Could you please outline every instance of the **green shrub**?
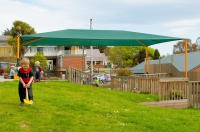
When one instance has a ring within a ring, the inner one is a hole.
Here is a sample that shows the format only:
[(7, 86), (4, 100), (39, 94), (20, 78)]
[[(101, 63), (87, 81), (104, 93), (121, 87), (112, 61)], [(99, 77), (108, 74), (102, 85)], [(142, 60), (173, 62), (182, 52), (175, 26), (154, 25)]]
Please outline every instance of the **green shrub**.
[(47, 69), (47, 59), (42, 53), (38, 52), (37, 52), (30, 61), (30, 65), (33, 70), (35, 66), (35, 62), (38, 61), (40, 62), (40, 65), (44, 71), (45, 70)]
[(181, 92), (177, 90), (172, 90), (165, 96), (166, 98), (166, 99), (170, 100), (183, 99), (184, 99), (184, 94)]
[(128, 76), (133, 74), (133, 72), (127, 68), (121, 68), (116, 71), (117, 76)]
[(150, 94), (150, 92), (146, 91), (140, 91), (140, 94)]
[(8, 68), (4, 69), (4, 73), (10, 73), (11, 68), (10, 67), (6, 67)]

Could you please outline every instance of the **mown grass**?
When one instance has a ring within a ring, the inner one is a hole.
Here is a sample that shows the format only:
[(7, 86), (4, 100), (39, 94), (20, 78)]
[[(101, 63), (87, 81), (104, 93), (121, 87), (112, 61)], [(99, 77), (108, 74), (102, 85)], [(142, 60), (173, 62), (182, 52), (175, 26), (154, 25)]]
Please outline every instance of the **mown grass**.
[(157, 100), (157, 95), (140, 94), (117, 91), (108, 90), (104, 88), (99, 88), (82, 85), (78, 85), (67, 82), (56, 81), (35, 83), (33, 84), (34, 102), (34, 106), (30, 107), (27, 105), (23, 107), (19, 106), (18, 88), (18, 84), (17, 80), (12, 82), (0, 82), (0, 131), (3, 132), (166, 132), (170, 131), (175, 132), (196, 132), (200, 131), (200, 111), (197, 109), (178, 109), (154, 107), (139, 104), (139, 102), (153, 101)]

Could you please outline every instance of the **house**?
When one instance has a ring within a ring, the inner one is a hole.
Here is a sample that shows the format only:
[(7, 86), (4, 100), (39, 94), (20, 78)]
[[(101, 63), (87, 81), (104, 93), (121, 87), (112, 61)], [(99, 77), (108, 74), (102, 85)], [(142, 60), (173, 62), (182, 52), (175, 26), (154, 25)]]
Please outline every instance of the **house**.
[[(145, 61), (137, 65), (132, 68), (130, 68), (131, 72), (132, 70), (134, 74), (145, 74)], [(157, 60), (149, 60), (149, 64), (157, 64), (160, 62)]]
[[(160, 62), (161, 64), (172, 63), (179, 71), (184, 72), (185, 70), (184, 64), (185, 62), (184, 54), (174, 54), (172, 55), (166, 56), (166, 57), (161, 59)], [(200, 52), (191, 52), (193, 53), (188, 53), (188, 72), (193, 71), (200, 71), (200, 61), (199, 56), (200, 58)], [(141, 63), (136, 66), (130, 69), (136, 74), (144, 74), (145, 72), (145, 62), (143, 62)], [(149, 64), (151, 65), (152, 64), (159, 64), (159, 60), (149, 60)]]
[[(160, 60), (149, 60), (149, 73), (166, 73), (170, 72), (174, 77), (178, 77), (180, 76), (184, 77), (185, 67), (185, 55), (184, 53), (182, 54), (175, 54), (167, 56), (159, 61)], [(200, 58), (200, 52), (198, 51), (199, 52), (194, 52), (188, 53), (188, 72), (189, 74), (193, 73), (192, 77), (193, 75), (194, 77), (194, 73), (200, 73), (200, 61), (199, 56)], [(144, 74), (145, 72), (145, 62), (143, 62), (138, 65), (130, 69), (136, 74)], [(160, 69), (156, 68), (154, 68), (153, 70), (151, 66), (156, 65), (168, 65), (166, 64), (170, 64), (174, 67), (169, 66), (164, 68), (165, 67), (160, 66)], [(176, 70), (171, 70), (174, 69)]]
[[(48, 64), (49, 70), (53, 70), (54, 69), (59, 72), (65, 72), (65, 71), (68, 66), (78, 69), (82, 70), (84, 69), (88, 69), (88, 65), (90, 64), (91, 60), (91, 50), (89, 49), (84, 49), (84, 53), (82, 47), (76, 46), (38, 46), (36, 47), (29, 47), (29, 49), (27, 53), (26, 52), (25, 57), (31, 58), (38, 52), (42, 52), (44, 55), (48, 60)], [(110, 63), (104, 53), (100, 53), (99, 49), (93, 49), (93, 62), (94, 68), (104, 68), (104, 65), (106, 65)]]
[(7, 39), (11, 36), (0, 36), (0, 61), (11, 61), (13, 58), (14, 57), (13, 52), (13, 47), (7, 44)]
[[(38, 47), (34, 46), (33, 47), (29, 47), (28, 51), (26, 52), (24, 56), (30, 59), (38, 52), (41, 52), (47, 59), (47, 63), (49, 70), (53, 70), (54, 69), (58, 71), (59, 72), (65, 72), (66, 68), (69, 66), (73, 67), (77, 69), (83, 70), (84, 69), (88, 69), (89, 65), (90, 63), (91, 65), (91, 50), (89, 49), (84, 49), (84, 54), (83, 51), (82, 46), (36, 46)], [(110, 61), (109, 61), (104, 53), (99, 53), (101, 52), (97, 49), (93, 49), (93, 67), (96, 68), (103, 68), (107, 65), (110, 65)], [(3, 45), (3, 46), (6, 45), (7, 46), (6, 42), (7, 40), (10, 36), (0, 36), (0, 46)], [(11, 53), (10, 50), (9, 53)]]
[(7, 44), (7, 39), (11, 36), (0, 36), (0, 46), (6, 46)]
[[(93, 49), (93, 67), (96, 68), (105, 68), (105, 66), (107, 66), (111, 65), (111, 62), (110, 62), (105, 54), (106, 53), (100, 53), (99, 49)], [(87, 66), (90, 66), (91, 62), (91, 49), (86, 49), (86, 58)]]

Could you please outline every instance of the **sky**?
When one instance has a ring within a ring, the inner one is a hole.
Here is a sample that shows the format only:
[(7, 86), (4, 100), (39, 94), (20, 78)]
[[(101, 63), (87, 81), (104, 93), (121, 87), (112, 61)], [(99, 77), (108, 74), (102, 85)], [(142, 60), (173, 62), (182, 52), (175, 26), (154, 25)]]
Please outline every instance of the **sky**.
[[(144, 33), (191, 39), (192, 43), (196, 43), (197, 38), (200, 37), (200, 0), (0, 0), (0, 34), (6, 29), (10, 29), (12, 27), (15, 20), (19, 20), (27, 23), (34, 28), (37, 33), (47, 32), (59, 30), (70, 29), (90, 29), (90, 19), (92, 19), (92, 28), (100, 30), (123, 30)], [(170, 42), (158, 44), (151, 46), (153, 49), (158, 49), (161, 55), (172, 54), (173, 50), (173, 46), (179, 41)]]

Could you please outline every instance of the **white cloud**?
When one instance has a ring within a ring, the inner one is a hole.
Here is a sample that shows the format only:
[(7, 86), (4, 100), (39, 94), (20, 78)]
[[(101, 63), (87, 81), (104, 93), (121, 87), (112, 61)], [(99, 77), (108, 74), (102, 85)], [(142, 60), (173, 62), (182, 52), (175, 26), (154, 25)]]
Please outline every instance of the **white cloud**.
[(191, 34), (193, 29), (195, 28), (193, 27), (181, 27), (179, 28), (175, 28), (170, 30), (170, 32), (174, 35), (180, 36), (181, 35)]
[(188, 19), (180, 20), (168, 23), (164, 24), (164, 26), (169, 27), (175, 27), (179, 26), (177, 27), (186, 26), (193, 26), (200, 25), (200, 18), (194, 18), (192, 19)]
[[(93, 5), (96, 7), (100, 7), (97, 5), (105, 5), (113, 3), (112, 4), (112, 5), (119, 4), (129, 4), (138, 6), (139, 5), (144, 6), (149, 5), (168, 4), (174, 4), (174, 5), (178, 4), (182, 3), (180, 4), (186, 3), (184, 4), (191, 3), (191, 1), (185, 0), (175, 0), (177, 1), (171, 0), (103, 0), (99, 1), (91, 0), (73, 0), (75, 1), (67, 0), (37, 0), (38, 1), (45, 5), (47, 5), (57, 7), (69, 7), (68, 4), (71, 7), (75, 6), (80, 5), (79, 8), (83, 8), (87, 5)], [(193, 0), (193, 2), (198, 2), (198, 0)], [(91, 6), (89, 7), (93, 8)], [(109, 7), (112, 8), (112, 6)]]
[[(100, 1), (92, 0), (29, 0), (0, 0), (0, 14), (1, 18), (0, 25), (0, 33), (7, 28), (11, 28), (13, 21), (18, 20), (24, 21), (34, 27), (37, 33), (65, 29), (76, 28), (89, 29), (90, 25), (89, 20), (93, 18), (93, 29), (106, 29), (121, 30), (125, 30), (148, 33), (153, 34), (159, 34), (169, 36), (174, 35), (177, 37), (186, 37), (195, 39), (195, 38), (199, 37), (200, 24), (200, 20), (199, 16), (200, 12), (199, 8), (200, 0), (192, 0), (192, 2), (187, 0), (119, 0), (102, 0)], [(164, 49), (162, 54), (171, 53), (172, 49), (171, 48), (167, 49)], [(159, 48), (163, 48), (160, 45)]]

